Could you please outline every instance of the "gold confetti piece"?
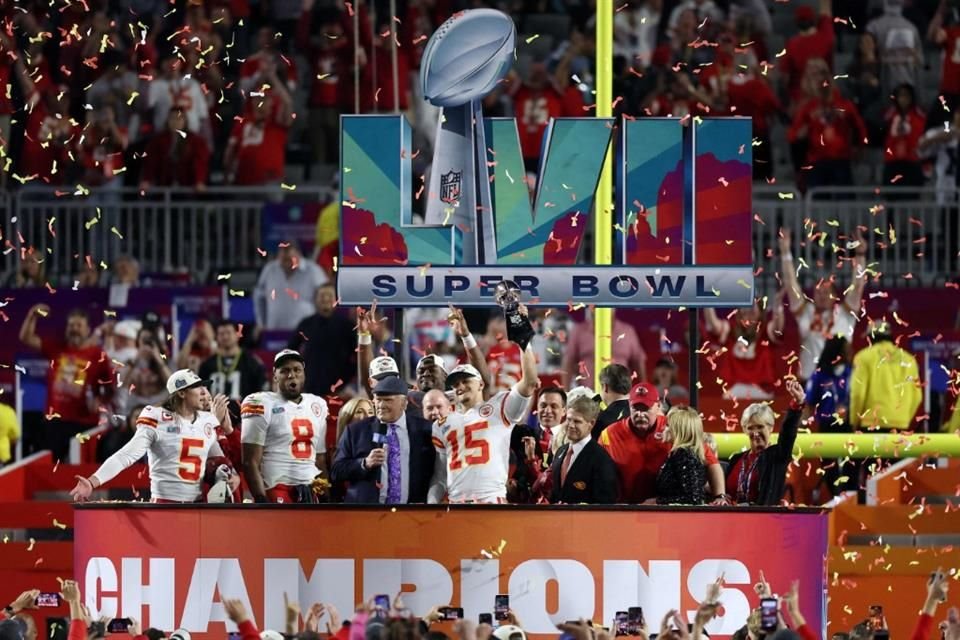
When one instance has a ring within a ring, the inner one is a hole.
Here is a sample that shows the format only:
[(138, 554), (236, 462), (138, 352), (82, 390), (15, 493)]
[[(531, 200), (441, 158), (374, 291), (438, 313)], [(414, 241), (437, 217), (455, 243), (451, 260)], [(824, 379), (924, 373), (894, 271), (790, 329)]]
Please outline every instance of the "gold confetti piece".
[(297, 189), (296, 185), (288, 185), (284, 183), (281, 183), (281, 188), (285, 190), (288, 190), (293, 191)]
[(57, 521), (59, 520), (55, 519), (53, 521), (53, 526), (60, 529), (64, 530), (67, 529), (67, 525), (59, 522)]
[(316, 77), (317, 80), (321, 80), (325, 79), (331, 75), (330, 73), (327, 73), (323, 74), (318, 74)]
[(794, 195), (793, 193), (785, 192), (778, 192), (778, 197), (782, 200), (790, 200), (794, 199)]
[(535, 34), (525, 39), (526, 44), (530, 44), (539, 37), (539, 34)]
[(124, 237), (116, 227), (111, 227), (111, 233), (112, 233), (122, 240), (124, 239)]
[(245, 291), (241, 290), (237, 290), (229, 289), (229, 294), (230, 296), (239, 297), (244, 297), (245, 295)]
[(8, 543), (10, 539), (9, 535), (5, 534), (4, 533), (3, 540), (3, 544), (7, 544)]
[[(77, 434), (76, 435), (75, 437), (78, 442), (82, 444), (90, 440), (90, 436), (82, 432)], [(83, 384), (82, 380), (80, 384)]]
[(34, 547), (36, 542), (34, 538), (29, 538), (29, 545), (27, 549), (28, 552), (33, 550)]
[(47, 317), (49, 312), (43, 309), (39, 309), (38, 308), (37, 313), (43, 317)]
[(232, 274), (228, 273), (229, 274), (218, 274), (217, 279), (218, 281), (223, 280), (228, 280), (230, 279)]
[(135, 99), (140, 95), (138, 91), (133, 91), (130, 97), (127, 102), (127, 106), (131, 106)]

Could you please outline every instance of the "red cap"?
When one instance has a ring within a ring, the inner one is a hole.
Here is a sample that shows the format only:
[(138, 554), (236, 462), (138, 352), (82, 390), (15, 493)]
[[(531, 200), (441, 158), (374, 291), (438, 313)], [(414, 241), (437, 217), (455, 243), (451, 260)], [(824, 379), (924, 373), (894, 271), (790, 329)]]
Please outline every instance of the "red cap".
[(648, 382), (641, 382), (634, 386), (631, 391), (629, 397), (630, 405), (641, 404), (651, 407), (659, 401), (659, 393), (657, 387)]
[(795, 20), (798, 22), (814, 22), (816, 19), (816, 15), (812, 6), (806, 5), (801, 5), (796, 8), (795, 13)]

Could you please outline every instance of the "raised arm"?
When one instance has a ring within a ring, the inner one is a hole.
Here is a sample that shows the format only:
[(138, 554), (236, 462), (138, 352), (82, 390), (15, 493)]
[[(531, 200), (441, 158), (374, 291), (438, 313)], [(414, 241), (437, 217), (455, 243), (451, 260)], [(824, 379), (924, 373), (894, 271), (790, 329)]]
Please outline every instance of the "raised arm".
[(471, 333), (461, 310), (449, 304), (449, 311), (448, 320), (456, 336), (461, 340), (470, 364), (478, 370), (484, 383), (485, 397), (489, 397), (494, 388), (492, 377), (485, 356), (476, 339)]
[(357, 349), (358, 377), (368, 396), (372, 398), (372, 389), (370, 385), (369, 367), (374, 357), (373, 342), (372, 335), (378, 324), (376, 313), (377, 303), (374, 299), (369, 311), (359, 308), (357, 312), (358, 319), (357, 334)]
[(722, 343), (726, 338), (730, 329), (730, 324), (728, 320), (719, 318), (714, 308), (707, 308), (703, 309), (703, 315), (705, 326), (707, 332), (717, 337)]
[(854, 313), (859, 313), (861, 308), (863, 294), (865, 289), (867, 279), (866, 264), (866, 257), (867, 249), (865, 241), (859, 228), (855, 231), (855, 239), (854, 256), (851, 261), (852, 277), (851, 285), (845, 296), (845, 305)]
[(797, 436), (806, 395), (802, 385), (795, 379), (788, 379), (785, 385), (791, 399), (791, 404), (781, 426), (777, 447), (777, 459), (782, 462), (790, 460), (792, 456), (792, 452)]
[(781, 272), (782, 284), (789, 299), (791, 311), (795, 313), (803, 306), (805, 302), (799, 282), (792, 253), (792, 232), (788, 229), (781, 228), (778, 239), (781, 261)]
[(522, 375), (521, 379), (514, 387), (520, 395), (530, 399), (536, 390), (539, 381), (535, 355), (531, 345), (527, 345), (526, 349), (522, 350), (521, 361), (521, 371)]
[(19, 332), (19, 340), (26, 346), (34, 350), (40, 351), (42, 348), (42, 340), (36, 332), (37, 315), (41, 315), (45, 317), (50, 313), (50, 307), (44, 304), (37, 304), (30, 308), (27, 313)]

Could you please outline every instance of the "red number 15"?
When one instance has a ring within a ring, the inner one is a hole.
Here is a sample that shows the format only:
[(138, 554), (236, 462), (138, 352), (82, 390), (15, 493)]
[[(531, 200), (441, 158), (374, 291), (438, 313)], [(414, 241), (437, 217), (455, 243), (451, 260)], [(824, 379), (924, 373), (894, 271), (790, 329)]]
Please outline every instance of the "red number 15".
[(465, 466), (480, 465), (490, 461), (489, 443), (482, 438), (474, 439), (474, 434), (486, 429), (488, 425), (485, 421), (464, 426), (464, 448), (465, 456), (461, 460), (458, 434), (455, 430), (447, 433), (446, 438), (451, 448), (451, 454), (449, 465), (449, 470), (457, 470)]

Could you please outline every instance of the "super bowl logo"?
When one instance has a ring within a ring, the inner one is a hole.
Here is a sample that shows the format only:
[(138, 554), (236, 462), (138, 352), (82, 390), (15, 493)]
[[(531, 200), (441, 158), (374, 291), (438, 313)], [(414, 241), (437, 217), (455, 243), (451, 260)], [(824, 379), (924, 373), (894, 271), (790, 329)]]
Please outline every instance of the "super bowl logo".
[[(513, 20), (496, 10), (478, 9), (456, 13), (433, 34), (425, 50), (420, 72), (423, 96), (441, 109), (429, 181), (415, 196), (426, 201), (423, 221), (414, 221), (411, 159), (415, 154), (409, 122), (401, 115), (349, 115), (341, 118), (341, 252), (338, 281), (341, 304), (367, 304), (374, 299), (391, 306), (492, 305), (496, 282), (514, 280), (529, 305), (562, 306), (578, 303), (606, 306), (748, 306), (753, 300), (752, 197), (752, 127), (749, 118), (553, 118), (546, 129), (532, 204), (515, 118), (484, 118), (480, 100), (503, 80), (515, 56), (516, 35)], [(604, 161), (611, 148), (617, 161), (617, 194), (614, 209), (614, 265), (584, 265), (586, 234)]]

